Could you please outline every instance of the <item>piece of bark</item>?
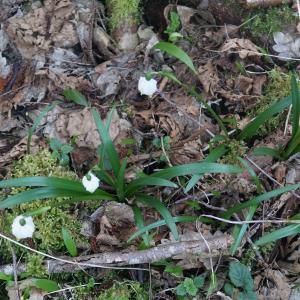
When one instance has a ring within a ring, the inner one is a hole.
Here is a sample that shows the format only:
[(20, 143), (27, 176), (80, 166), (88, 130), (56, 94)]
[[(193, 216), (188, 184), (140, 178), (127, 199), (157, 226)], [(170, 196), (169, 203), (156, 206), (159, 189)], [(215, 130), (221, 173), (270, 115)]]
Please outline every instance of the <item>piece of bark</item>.
[[(207, 241), (207, 245), (203, 240), (178, 242), (160, 245), (146, 250), (138, 251), (134, 251), (126, 253), (122, 252), (103, 253), (84, 256), (80, 256), (75, 258), (63, 257), (59, 257), (58, 260), (50, 259), (44, 261), (44, 265), (49, 274), (64, 272), (72, 272), (93, 267), (103, 267), (107, 268), (117, 266), (123, 266), (150, 263), (165, 259), (171, 258), (178, 255), (194, 255), (206, 257), (211, 252), (215, 253), (228, 248), (233, 241), (231, 236), (224, 234), (225, 235), (205, 240)], [(0, 272), (3, 272), (8, 275), (14, 272), (20, 273), (26, 271), (26, 266), (20, 263), (15, 271), (12, 265), (8, 265), (0, 266)], [(210, 249), (206, 248), (208, 243)]]
[(266, 7), (274, 6), (288, 3), (292, 3), (292, 0), (245, 0), (245, 5), (249, 8)]

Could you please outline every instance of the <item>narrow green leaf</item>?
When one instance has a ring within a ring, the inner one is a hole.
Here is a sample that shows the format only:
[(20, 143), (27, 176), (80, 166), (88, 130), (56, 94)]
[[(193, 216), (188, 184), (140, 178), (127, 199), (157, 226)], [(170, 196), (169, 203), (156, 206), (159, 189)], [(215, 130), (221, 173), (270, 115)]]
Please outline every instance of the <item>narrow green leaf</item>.
[(254, 243), (258, 246), (264, 245), (264, 244), (279, 240), (280, 239), (300, 233), (300, 225), (298, 224), (292, 224), (279, 229), (267, 234), (266, 234), (263, 236), (257, 241)]
[(292, 109), (291, 113), (292, 117), (292, 137), (294, 137), (298, 131), (299, 129), (300, 108), (300, 102), (299, 91), (297, 82), (295, 74), (292, 74), (291, 81), (291, 89), (292, 105)]
[(125, 174), (127, 163), (127, 159), (124, 159), (122, 163), (117, 177), (116, 186), (117, 194), (118, 198), (122, 201), (124, 198), (124, 192), (125, 178)]
[(150, 176), (146, 176), (144, 177), (138, 178), (132, 181), (127, 185), (126, 190), (126, 196), (130, 196), (134, 194), (137, 190), (146, 186), (160, 186), (176, 188), (178, 187), (176, 184), (170, 181), (163, 178), (159, 178)]
[(211, 173), (240, 173), (244, 170), (236, 166), (223, 164), (206, 162), (201, 162), (203, 163), (184, 164), (186, 165), (177, 166), (168, 168), (157, 172), (151, 175), (153, 177), (159, 177), (167, 179), (170, 179), (178, 176), (182, 176), (198, 174)]
[(137, 194), (136, 197), (136, 201), (141, 202), (157, 210), (165, 220), (173, 235), (176, 241), (180, 238), (179, 237), (175, 222), (174, 221), (172, 216), (168, 210), (160, 201), (160, 200), (154, 197), (143, 194)]
[[(216, 161), (222, 156), (226, 153), (226, 148), (224, 144), (222, 144), (213, 149), (207, 156), (204, 160), (204, 162), (214, 162)], [(197, 174), (192, 176), (184, 190), (184, 193), (188, 193), (197, 183), (203, 176), (203, 174)]]
[(56, 291), (60, 289), (58, 285), (55, 281), (46, 279), (42, 279), (32, 278), (31, 280), (34, 286), (36, 286), (38, 288), (47, 292), (52, 292)]
[(120, 168), (120, 161), (119, 156), (113, 143), (109, 134), (109, 130), (104, 125), (96, 109), (94, 108), (93, 107), (91, 111), (98, 130), (100, 136), (103, 144), (103, 146), (107, 155), (115, 175), (116, 176), (118, 175)]
[(110, 200), (115, 197), (107, 193), (100, 190), (100, 193), (96, 194), (96, 192), (93, 194), (87, 193), (81, 193), (77, 191), (73, 191), (61, 189), (50, 187), (40, 187), (42, 188), (37, 188), (25, 191), (15, 195), (7, 197), (6, 199), (0, 202), (0, 209), (10, 208), (16, 205), (18, 205), (36, 200), (51, 198), (62, 197), (71, 197), (85, 199), (83, 200), (92, 199), (93, 197), (97, 197), (100, 199), (106, 200)]
[(78, 254), (76, 245), (74, 239), (72, 237), (70, 232), (64, 227), (62, 229), (62, 235), (64, 243), (68, 251), (72, 257), (76, 257)]
[[(239, 225), (235, 225), (235, 231), (234, 229), (235, 234), (233, 234), (234, 242), (231, 246), (230, 248), (230, 252), (232, 256), (234, 255), (240, 245), (241, 242), (245, 234), (248, 227), (248, 224), (244, 224), (241, 226)], [(248, 212), (247, 211), (246, 221), (251, 221), (257, 209), (258, 205), (253, 205), (255, 206), (251, 206)]]
[(179, 85), (182, 85), (182, 82), (177, 79), (176, 75), (172, 72), (161, 70), (163, 71), (159, 71), (158, 74), (169, 79), (173, 81)]
[(276, 114), (279, 113), (289, 106), (292, 102), (291, 96), (288, 96), (282, 100), (274, 103), (270, 107), (260, 114), (243, 129), (238, 136), (239, 141), (240, 140), (246, 140), (250, 138), (256, 134), (258, 129), (261, 125), (272, 117)]
[[(166, 221), (164, 220), (160, 220), (156, 222), (148, 225), (142, 228), (138, 228), (140, 229), (132, 235), (130, 237), (127, 241), (128, 243), (132, 241), (134, 239), (138, 237), (146, 232), (159, 227), (162, 226), (166, 225)], [(202, 219), (194, 216), (179, 216), (177, 217), (173, 217), (173, 220), (175, 223), (180, 222), (193, 222), (197, 220), (198, 218), (201, 222)]]
[(12, 281), (13, 280), (13, 276), (12, 275), (8, 275), (3, 272), (0, 272), (0, 280), (7, 281)]
[[(135, 219), (136, 224), (139, 230), (143, 230), (145, 226), (144, 223), (144, 219), (141, 210), (138, 206), (135, 205), (132, 207)], [(148, 231), (146, 231), (142, 236), (144, 243), (146, 246), (150, 246), (150, 241)]]
[(288, 144), (287, 148), (284, 152), (284, 158), (286, 159), (290, 157), (292, 155), (296, 153), (299, 148), (300, 144), (300, 127), (298, 131), (294, 136), (293, 136), (291, 140)]
[[(0, 181), (0, 188), (21, 187), (25, 186), (28, 187), (48, 187), (55, 188), (72, 191), (73, 192), (78, 191), (76, 192), (84, 193), (89, 195), (91, 193), (87, 193), (81, 182), (73, 180), (55, 177), (35, 176), (37, 177), (30, 177), (16, 178), (5, 180)], [(104, 195), (106, 194), (109, 198), (111, 195), (104, 191), (96, 189), (98, 190), (93, 193), (93, 195)]]
[(245, 202), (236, 205), (225, 212), (220, 214), (220, 216), (227, 219), (231, 217), (233, 214), (238, 212), (245, 208), (246, 208), (257, 205), (264, 201), (269, 200), (274, 197), (281, 195), (281, 194), (295, 190), (300, 187), (300, 183), (292, 185), (289, 185), (281, 188), (265, 193)]
[(35, 119), (32, 126), (28, 131), (27, 144), (27, 153), (30, 154), (31, 141), (32, 137), (32, 136), (36, 130), (37, 126), (40, 124), (41, 120), (45, 117), (47, 113), (53, 109), (57, 104), (55, 101), (54, 103), (50, 105), (45, 107), (39, 114)]
[(277, 158), (277, 159), (282, 160), (283, 159), (279, 151), (276, 149), (271, 148), (267, 147), (259, 147), (254, 149), (253, 154), (256, 156), (271, 156)]
[(74, 89), (68, 88), (63, 91), (63, 95), (66, 99), (75, 103), (79, 105), (86, 106), (84, 107), (89, 107), (90, 105), (85, 96), (84, 97), (81, 93)]
[(195, 68), (191, 59), (186, 52), (181, 49), (173, 44), (166, 42), (159, 42), (152, 48), (157, 49), (158, 49), (165, 52), (174, 57), (178, 59), (182, 62), (187, 66), (196, 74), (197, 72)]
[(93, 169), (93, 173), (94, 171), (95, 173), (100, 180), (108, 184), (113, 187), (115, 186), (115, 182), (108, 172), (107, 172), (103, 170), (97, 169)]

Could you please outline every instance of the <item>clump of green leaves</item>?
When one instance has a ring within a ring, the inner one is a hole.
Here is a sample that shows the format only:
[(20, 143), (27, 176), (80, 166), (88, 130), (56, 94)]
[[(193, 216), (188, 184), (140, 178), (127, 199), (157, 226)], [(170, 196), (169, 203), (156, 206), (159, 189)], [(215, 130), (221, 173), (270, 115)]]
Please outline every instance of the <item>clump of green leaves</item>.
[(239, 262), (231, 262), (229, 268), (229, 278), (231, 283), (226, 283), (224, 286), (224, 290), (227, 295), (234, 299), (239, 300), (256, 300), (258, 299), (254, 291), (253, 292), (254, 287), (253, 280), (250, 272), (247, 266), (244, 265)]
[(165, 31), (163, 32), (166, 33), (168, 36), (168, 40), (173, 43), (177, 41), (178, 39), (184, 37), (177, 31), (179, 31), (181, 27), (181, 23), (179, 15), (176, 12), (172, 11), (170, 13), (170, 22)]
[(69, 164), (69, 155), (73, 149), (73, 147), (69, 144), (64, 144), (59, 140), (55, 138), (54, 138), (50, 140), (50, 147), (52, 151), (52, 156), (55, 160), (56, 158), (62, 166), (68, 166)]
[(186, 297), (192, 297), (196, 296), (199, 291), (203, 286), (205, 281), (203, 276), (196, 276), (198, 277), (190, 278), (185, 278), (183, 282), (178, 285), (175, 290), (177, 296), (179, 296), (179, 299), (189, 299)]
[(40, 255), (32, 254), (27, 254), (26, 261), (26, 272), (24, 273), (22, 273), (22, 278), (28, 277), (45, 278), (49, 275), (48, 274), (47, 271), (43, 265), (43, 261), (44, 257)]
[(162, 161), (166, 161), (167, 159), (166, 155), (167, 155), (168, 152), (169, 151), (171, 150), (171, 143), (170, 145), (171, 138), (168, 136), (164, 136), (163, 138), (155, 137), (152, 141), (152, 145), (157, 149), (164, 149), (166, 153), (166, 154), (162, 154), (159, 159)]
[(264, 9), (260, 8), (258, 10), (254, 10), (248, 17), (249, 22), (245, 23), (244, 29), (249, 31), (254, 37), (258, 38), (264, 35), (271, 36), (275, 32), (281, 31), (283, 28), (285, 26), (296, 22), (297, 18), (291, 6), (287, 5), (281, 5), (277, 7), (272, 7)]

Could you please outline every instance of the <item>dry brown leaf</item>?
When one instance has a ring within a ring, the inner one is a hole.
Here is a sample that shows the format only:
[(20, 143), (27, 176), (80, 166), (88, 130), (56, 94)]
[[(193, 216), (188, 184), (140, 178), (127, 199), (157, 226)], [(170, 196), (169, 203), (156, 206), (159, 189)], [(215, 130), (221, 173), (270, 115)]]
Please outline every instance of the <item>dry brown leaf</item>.
[(253, 79), (242, 75), (239, 75), (235, 82), (235, 89), (240, 93), (248, 95), (250, 94), (253, 87)]
[(241, 59), (245, 59), (247, 57), (255, 56), (259, 56), (259, 53), (257, 47), (254, 43), (247, 39), (243, 39), (235, 38), (227, 40), (221, 48), (222, 53), (223, 52), (238, 52), (239, 55)]
[(216, 91), (219, 81), (219, 77), (218, 76), (217, 71), (211, 60), (210, 60), (204, 65), (199, 67), (198, 69), (198, 73), (199, 73), (198, 77), (200, 81), (203, 86), (205, 93), (213, 96), (215, 91)]

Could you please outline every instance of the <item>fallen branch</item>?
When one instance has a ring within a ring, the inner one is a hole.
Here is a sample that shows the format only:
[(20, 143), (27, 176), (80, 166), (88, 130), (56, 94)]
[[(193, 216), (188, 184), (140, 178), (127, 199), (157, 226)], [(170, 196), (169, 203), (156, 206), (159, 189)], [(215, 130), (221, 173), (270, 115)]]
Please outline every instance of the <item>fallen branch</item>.
[[(65, 272), (73, 272), (94, 266), (102, 267), (98, 265), (101, 265), (106, 268), (117, 266), (135, 265), (155, 262), (163, 259), (167, 259), (177, 255), (194, 255), (206, 257), (209, 252), (208, 245), (211, 251), (225, 250), (231, 245), (232, 241), (231, 236), (223, 234), (225, 235), (205, 240), (207, 244), (202, 240), (178, 242), (160, 245), (146, 250), (136, 251), (126, 253), (122, 252), (116, 252), (96, 254), (85, 256), (81, 256), (74, 258), (65, 257), (56, 259), (48, 259), (44, 261), (44, 265), (49, 274)], [(0, 266), (0, 272), (4, 272), (6, 274), (13, 274), (13, 271), (18, 273), (26, 271), (26, 266), (23, 264), (19, 264), (17, 271), (15, 271), (12, 265), (8, 265)]]
[(279, 5), (288, 3), (292, 3), (292, 0), (246, 0), (244, 4), (249, 8), (266, 7)]

